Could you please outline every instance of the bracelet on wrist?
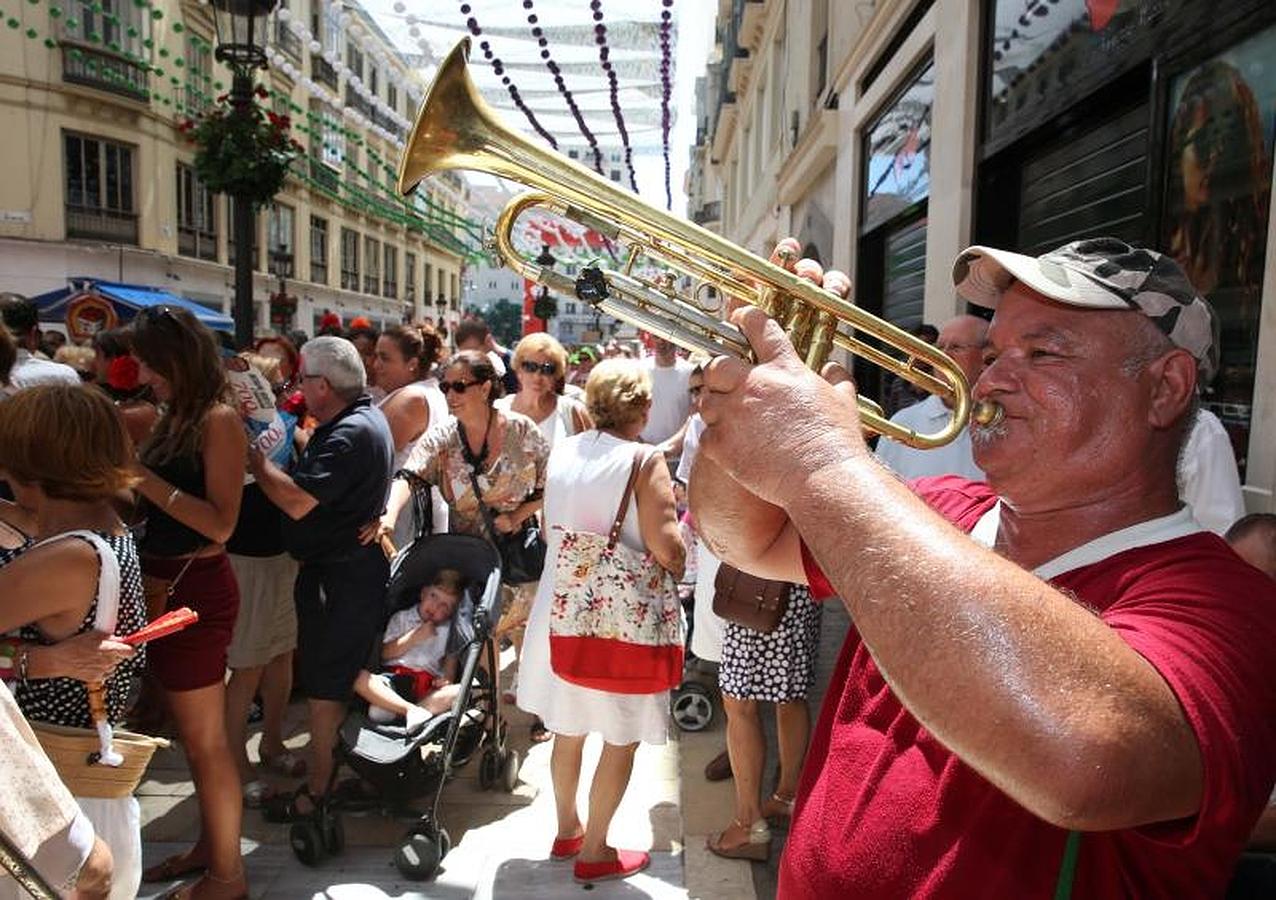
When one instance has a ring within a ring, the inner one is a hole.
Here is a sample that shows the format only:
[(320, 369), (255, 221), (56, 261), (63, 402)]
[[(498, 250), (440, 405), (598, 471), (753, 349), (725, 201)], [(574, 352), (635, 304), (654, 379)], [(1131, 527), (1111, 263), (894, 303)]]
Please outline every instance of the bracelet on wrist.
[(170, 509), (182, 491), (178, 488), (174, 487), (170, 494), (168, 496), (164, 504), (164, 511)]
[(17, 681), (21, 684), (26, 684), (28, 677), (28, 646), (24, 643), (19, 647), (16, 661)]

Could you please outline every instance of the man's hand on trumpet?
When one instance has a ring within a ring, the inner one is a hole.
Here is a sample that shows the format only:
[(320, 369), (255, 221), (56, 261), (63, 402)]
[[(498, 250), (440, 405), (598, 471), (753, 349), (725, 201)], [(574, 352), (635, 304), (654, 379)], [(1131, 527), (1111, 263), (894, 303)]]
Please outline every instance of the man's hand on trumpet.
[[(853, 382), (842, 365), (826, 365), (823, 379), (806, 368), (779, 325), (753, 306), (734, 310), (731, 318), (750, 342), (757, 360), (755, 366), (730, 357), (718, 357), (706, 368), (701, 413), (707, 426), (691, 481), (691, 505), (705, 529), (705, 538), (711, 547), (730, 562), (747, 562), (749, 571), (799, 583), (803, 573), (790, 570), (786, 561), (796, 557), (784, 549), (796, 539), (783, 506), (803, 488), (791, 478), (793, 471), (812, 472), (868, 451), (862, 436)], [(798, 241), (787, 237), (774, 250), (770, 260), (844, 297), (850, 293), (850, 279), (838, 270), (825, 273), (816, 261), (797, 259)], [(768, 560), (774, 560), (782, 569), (768, 572)]]

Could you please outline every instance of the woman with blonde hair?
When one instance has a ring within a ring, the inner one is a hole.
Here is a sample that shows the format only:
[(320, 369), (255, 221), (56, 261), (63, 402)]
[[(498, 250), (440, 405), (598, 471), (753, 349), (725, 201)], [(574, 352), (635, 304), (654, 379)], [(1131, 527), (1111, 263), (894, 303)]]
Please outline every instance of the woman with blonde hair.
[(190, 766), (201, 810), (202, 832), (193, 849), (165, 860), (143, 873), (146, 882), (171, 881), (186, 875), (204, 873), (188, 892), (195, 899), (244, 896), (247, 888), (239, 842), (242, 816), (240, 781), (227, 739), (224, 714), (227, 653), (239, 608), (239, 589), (224, 546), (238, 521), (247, 455), (247, 439), (239, 412), (226, 403), (227, 381), (214, 336), (187, 309), (159, 305), (140, 312), (133, 321), (133, 352), (139, 362), (139, 381), (150, 386), (163, 410), (148, 441), (141, 447), (136, 472), (146, 512), (146, 531), (141, 546), (143, 574), (151, 581), (147, 592), (158, 604), (190, 606), (199, 614), (199, 623), (157, 644), (150, 652), (149, 670), (163, 689)]
[[(649, 861), (648, 853), (615, 849), (605, 843), (610, 822), (627, 786), (638, 741), (662, 745), (667, 737), (668, 691), (651, 694), (628, 694), (583, 688), (557, 677), (550, 665), (549, 616), (556, 589), (553, 575), (564, 529), (608, 535), (638, 453), (644, 456), (618, 541), (633, 550), (647, 552), (676, 579), (682, 576), (685, 558), (670, 475), (661, 453), (638, 442), (651, 406), (651, 379), (638, 361), (614, 359), (601, 362), (592, 372), (586, 386), (586, 403), (596, 428), (559, 441), (551, 455), (546, 478), (544, 518), (549, 539), (545, 571), (528, 622), (517, 701), (520, 708), (539, 716), (555, 737), (550, 763), (559, 824), (550, 855), (557, 859), (577, 858), (574, 875), (581, 882), (627, 877), (643, 869)], [(576, 802), (585, 737), (600, 732), (605, 745), (591, 786), (587, 824), (582, 824)]]
[[(33, 515), (33, 539), (0, 569), (0, 635), (18, 629), (4, 656), (13, 660), (14, 695), (23, 713), (31, 722), (78, 728), (94, 726), (85, 682), (101, 680), (107, 721), (114, 725), (122, 721), (129, 694), (131, 675), (142, 663), (129, 647), (96, 632), (100, 579), (118, 573), (118, 604), (114, 634), (125, 637), (145, 625), (145, 611), (137, 555), (132, 536), (114, 511), (113, 497), (133, 484), (130, 442), (111, 402), (96, 389), (80, 386), (48, 385), (27, 388), (0, 404), (0, 472), (12, 488), (19, 507)], [(134, 898), (141, 875), (140, 810), (132, 795), (120, 798), (76, 797), (80, 806), (114, 856), (115, 872), (111, 898)], [(75, 657), (46, 658), (36, 667), (36, 652), (60, 646), (77, 644), (85, 670), (67, 664)]]
[(514, 349), (513, 366), (519, 385), (518, 393), (496, 401), (498, 408), (521, 413), (534, 421), (552, 448), (559, 440), (589, 429), (593, 426), (586, 409), (580, 402), (561, 393), (559, 387), (567, 375), (567, 354), (563, 346), (551, 335), (544, 333), (533, 333), (523, 338)]

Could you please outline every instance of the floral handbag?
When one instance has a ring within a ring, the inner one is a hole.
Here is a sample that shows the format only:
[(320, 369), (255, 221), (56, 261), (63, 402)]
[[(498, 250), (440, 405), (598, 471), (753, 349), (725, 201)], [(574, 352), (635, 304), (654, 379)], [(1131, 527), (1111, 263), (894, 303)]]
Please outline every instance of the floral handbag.
[(565, 681), (588, 688), (623, 694), (650, 694), (670, 689), (681, 681), (684, 655), (680, 604), (675, 579), (649, 553), (636, 551), (620, 543), (619, 537), (646, 453), (639, 447), (611, 530), (607, 536), (555, 526), (562, 536), (555, 561), (550, 616), (550, 657), (552, 670)]

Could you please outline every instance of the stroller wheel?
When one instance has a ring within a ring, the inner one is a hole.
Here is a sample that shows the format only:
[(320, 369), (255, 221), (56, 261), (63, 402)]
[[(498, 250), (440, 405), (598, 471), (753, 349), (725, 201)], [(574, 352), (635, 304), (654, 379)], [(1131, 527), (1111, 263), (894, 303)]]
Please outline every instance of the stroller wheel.
[(682, 731), (697, 732), (708, 727), (714, 716), (714, 707), (711, 693), (706, 687), (695, 682), (683, 682), (672, 694), (670, 705), (672, 718)]
[(520, 760), (518, 752), (510, 749), (502, 756), (501, 777), (501, 785), (506, 793), (512, 793), (517, 786), (518, 782)]
[(433, 827), (411, 834), (400, 846), (395, 856), (395, 865), (403, 876), (412, 880), (427, 880), (435, 875), (443, 859), (451, 849), (450, 838), (446, 830), (441, 827)]
[(326, 811), (322, 817), (320, 828), (323, 844), (323, 848), (329, 856), (337, 856), (343, 852), (345, 845), (345, 835), (343, 821), (336, 812)]
[(300, 862), (307, 866), (316, 866), (326, 857), (323, 839), (318, 825), (311, 818), (292, 823), (289, 834), (290, 844), (294, 854)]
[(488, 748), (483, 754), (480, 760), (478, 779), (480, 788), (485, 791), (490, 790), (501, 776), (501, 757), (496, 750)]

